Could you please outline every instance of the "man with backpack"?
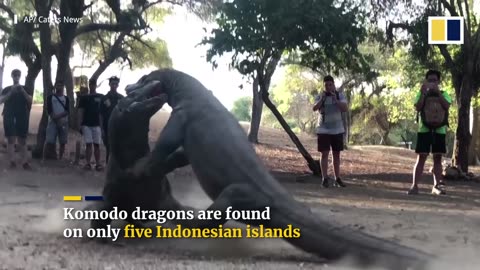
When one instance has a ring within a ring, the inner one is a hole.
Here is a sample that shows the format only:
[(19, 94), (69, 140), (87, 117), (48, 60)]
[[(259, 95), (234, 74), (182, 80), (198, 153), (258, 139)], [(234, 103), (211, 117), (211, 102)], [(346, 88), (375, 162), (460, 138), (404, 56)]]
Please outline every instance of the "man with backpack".
[(345, 185), (340, 178), (340, 152), (344, 150), (344, 137), (345, 129), (343, 124), (342, 113), (348, 110), (346, 99), (344, 95), (336, 90), (333, 77), (329, 75), (324, 77), (324, 82), (325, 90), (315, 98), (315, 103), (313, 107), (313, 111), (319, 111), (320, 113), (318, 121), (317, 134), (317, 141), (318, 151), (321, 152), (321, 162), (322, 184), (323, 187), (328, 188), (330, 179), (328, 176), (328, 158), (331, 149), (332, 152), (334, 173), (335, 177), (333, 185), (339, 187), (345, 187)]
[(67, 144), (68, 136), (68, 119), (70, 111), (69, 106), (70, 102), (68, 97), (64, 95), (64, 83), (58, 80), (55, 84), (55, 92), (47, 97), (46, 104), (47, 110), (49, 117), (47, 126), (46, 131), (46, 144), (44, 148), (43, 159), (45, 159), (47, 155), (48, 150), (54, 148), (53, 146), (56, 144), (57, 136), (60, 144), (59, 151), (59, 160), (62, 160), (65, 152), (65, 145)]
[(432, 188), (432, 194), (438, 195), (442, 194), (446, 194), (445, 185), (442, 178), (442, 155), (446, 153), (446, 132), (448, 124), (448, 111), (452, 100), (446, 91), (441, 91), (439, 88), (441, 73), (436, 70), (429, 70), (426, 74), (425, 81), (416, 96), (415, 103), (415, 108), (420, 116), (419, 129), (417, 135), (417, 143), (415, 152), (417, 153), (417, 161), (414, 168), (412, 185), (407, 194), (418, 194), (418, 183), (423, 173), (425, 162), (431, 152), (433, 156), (433, 176), (434, 184)]

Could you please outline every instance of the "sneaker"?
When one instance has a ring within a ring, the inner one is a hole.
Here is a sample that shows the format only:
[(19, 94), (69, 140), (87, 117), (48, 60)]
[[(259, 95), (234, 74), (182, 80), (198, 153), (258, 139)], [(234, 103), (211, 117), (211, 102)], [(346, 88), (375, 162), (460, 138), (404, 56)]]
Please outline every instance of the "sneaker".
[(336, 178), (335, 182), (333, 184), (334, 187), (346, 187), (346, 186), (340, 178)]
[(329, 186), (329, 178), (327, 177), (328, 178), (323, 178), (322, 181), (322, 183), (321, 183), (324, 188), (328, 188)]
[(446, 187), (445, 184), (442, 182), (441, 182), (436, 185), (432, 187), (432, 194), (437, 195), (446, 195), (446, 189), (445, 191)]
[(418, 186), (413, 186), (408, 190), (407, 195), (415, 195), (419, 193), (418, 188)]
[(84, 169), (87, 170), (91, 170), (92, 168), (91, 164), (89, 163), (88, 163), (84, 165)]

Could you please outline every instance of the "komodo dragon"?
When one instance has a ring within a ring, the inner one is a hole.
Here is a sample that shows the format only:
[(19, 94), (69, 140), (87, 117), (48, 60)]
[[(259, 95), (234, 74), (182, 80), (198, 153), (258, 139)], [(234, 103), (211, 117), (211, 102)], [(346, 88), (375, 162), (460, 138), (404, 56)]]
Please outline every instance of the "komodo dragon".
[[(109, 122), (110, 157), (107, 168), (105, 185), (103, 191), (103, 201), (87, 206), (88, 209), (105, 210), (109, 211), (116, 207), (129, 213), (128, 222), (138, 225), (143, 225), (137, 220), (133, 220), (130, 215), (137, 206), (144, 210), (181, 210), (186, 209), (173, 198), (168, 179), (164, 176), (178, 167), (184, 166), (189, 163), (180, 152), (173, 153), (165, 163), (161, 165), (162, 169), (157, 170), (155, 175), (141, 181), (126, 174), (126, 169), (133, 166), (139, 159), (147, 155), (150, 151), (148, 134), (149, 130), (150, 119), (166, 102), (166, 95), (155, 95), (157, 82), (151, 82), (138, 89), (132, 94), (120, 100), (112, 112)], [(112, 220), (95, 220), (90, 223), (93, 228), (104, 227), (109, 224)]]
[[(241, 222), (257, 226), (261, 224), (270, 228), (286, 228), (290, 224), (301, 230), (301, 238), (286, 238), (287, 241), (303, 250), (331, 260), (338, 260), (347, 256), (354, 259), (359, 265), (366, 266), (378, 265), (394, 269), (405, 269), (410, 266), (416, 269), (423, 269), (429, 254), (334, 224), (330, 220), (314, 215), (307, 206), (296, 201), (293, 197), (270, 173), (256, 154), (253, 147), (248, 140), (245, 132), (231, 113), (199, 81), (185, 73), (170, 69), (160, 69), (142, 77), (137, 83), (127, 87), (127, 91), (132, 94), (147, 87), (150, 81), (159, 81), (161, 92), (168, 94), (168, 103), (172, 108), (171, 114), (152, 152), (140, 161), (128, 172), (139, 179), (157, 174), (169, 156), (182, 147), (203, 189), (214, 202), (208, 209), (225, 211), (230, 205), (237, 210), (261, 210), (270, 207), (271, 219), (255, 223), (247, 220)], [(191, 226), (215, 227), (226, 222), (226, 219), (208, 221), (204, 224), (196, 224)]]

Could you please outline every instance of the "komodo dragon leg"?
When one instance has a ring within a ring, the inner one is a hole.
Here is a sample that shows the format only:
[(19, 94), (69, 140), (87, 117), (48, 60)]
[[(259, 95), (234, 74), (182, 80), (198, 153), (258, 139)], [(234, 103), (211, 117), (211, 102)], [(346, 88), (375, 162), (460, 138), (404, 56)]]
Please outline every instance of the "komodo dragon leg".
[[(135, 166), (129, 172), (136, 178), (149, 177), (152, 175), (157, 175), (163, 173), (165, 169), (165, 163), (169, 156), (177, 150), (183, 143), (185, 131), (184, 130), (186, 122), (186, 117), (182, 111), (178, 110), (174, 112), (173, 111), (170, 117), (160, 135), (154, 148), (150, 154), (136, 162)], [(171, 157), (178, 160), (178, 162), (185, 161), (180, 154), (176, 154)]]
[[(167, 159), (164, 164), (158, 166), (161, 170), (154, 171), (155, 174), (151, 176), (151, 180), (156, 178), (161, 179), (167, 174), (175, 170), (175, 169), (183, 167), (189, 164), (187, 156), (186, 156), (181, 148), (169, 155)], [(165, 200), (169, 200), (164, 202), (164, 208), (174, 210), (182, 210), (187, 208), (178, 203), (171, 195), (171, 187), (167, 179), (164, 184), (165, 194), (170, 196), (165, 198)], [(84, 209), (101, 211), (103, 210), (107, 211), (111, 211), (115, 205), (109, 201), (100, 201), (90, 205)], [(95, 220), (91, 222), (91, 228), (104, 228), (113, 221), (110, 219), (103, 220)], [(127, 222), (133, 224), (137, 227), (143, 227), (143, 224), (136, 220), (134, 220), (130, 217), (128, 217)]]

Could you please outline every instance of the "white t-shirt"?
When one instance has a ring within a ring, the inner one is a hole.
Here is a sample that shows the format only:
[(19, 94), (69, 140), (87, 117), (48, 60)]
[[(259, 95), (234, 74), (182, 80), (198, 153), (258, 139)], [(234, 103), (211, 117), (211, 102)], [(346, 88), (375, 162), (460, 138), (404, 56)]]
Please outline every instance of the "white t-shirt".
[[(320, 107), (319, 111), (319, 115), (317, 125), (316, 134), (328, 134), (332, 135), (341, 134), (345, 132), (345, 130), (342, 118), (342, 113), (335, 103), (333, 103), (333, 96), (327, 96), (324, 103), (323, 107)], [(343, 93), (339, 92), (338, 95), (339, 98), (337, 102), (341, 102), (347, 104), (347, 101)], [(322, 98), (322, 94), (315, 96), (315, 103), (318, 102)]]

